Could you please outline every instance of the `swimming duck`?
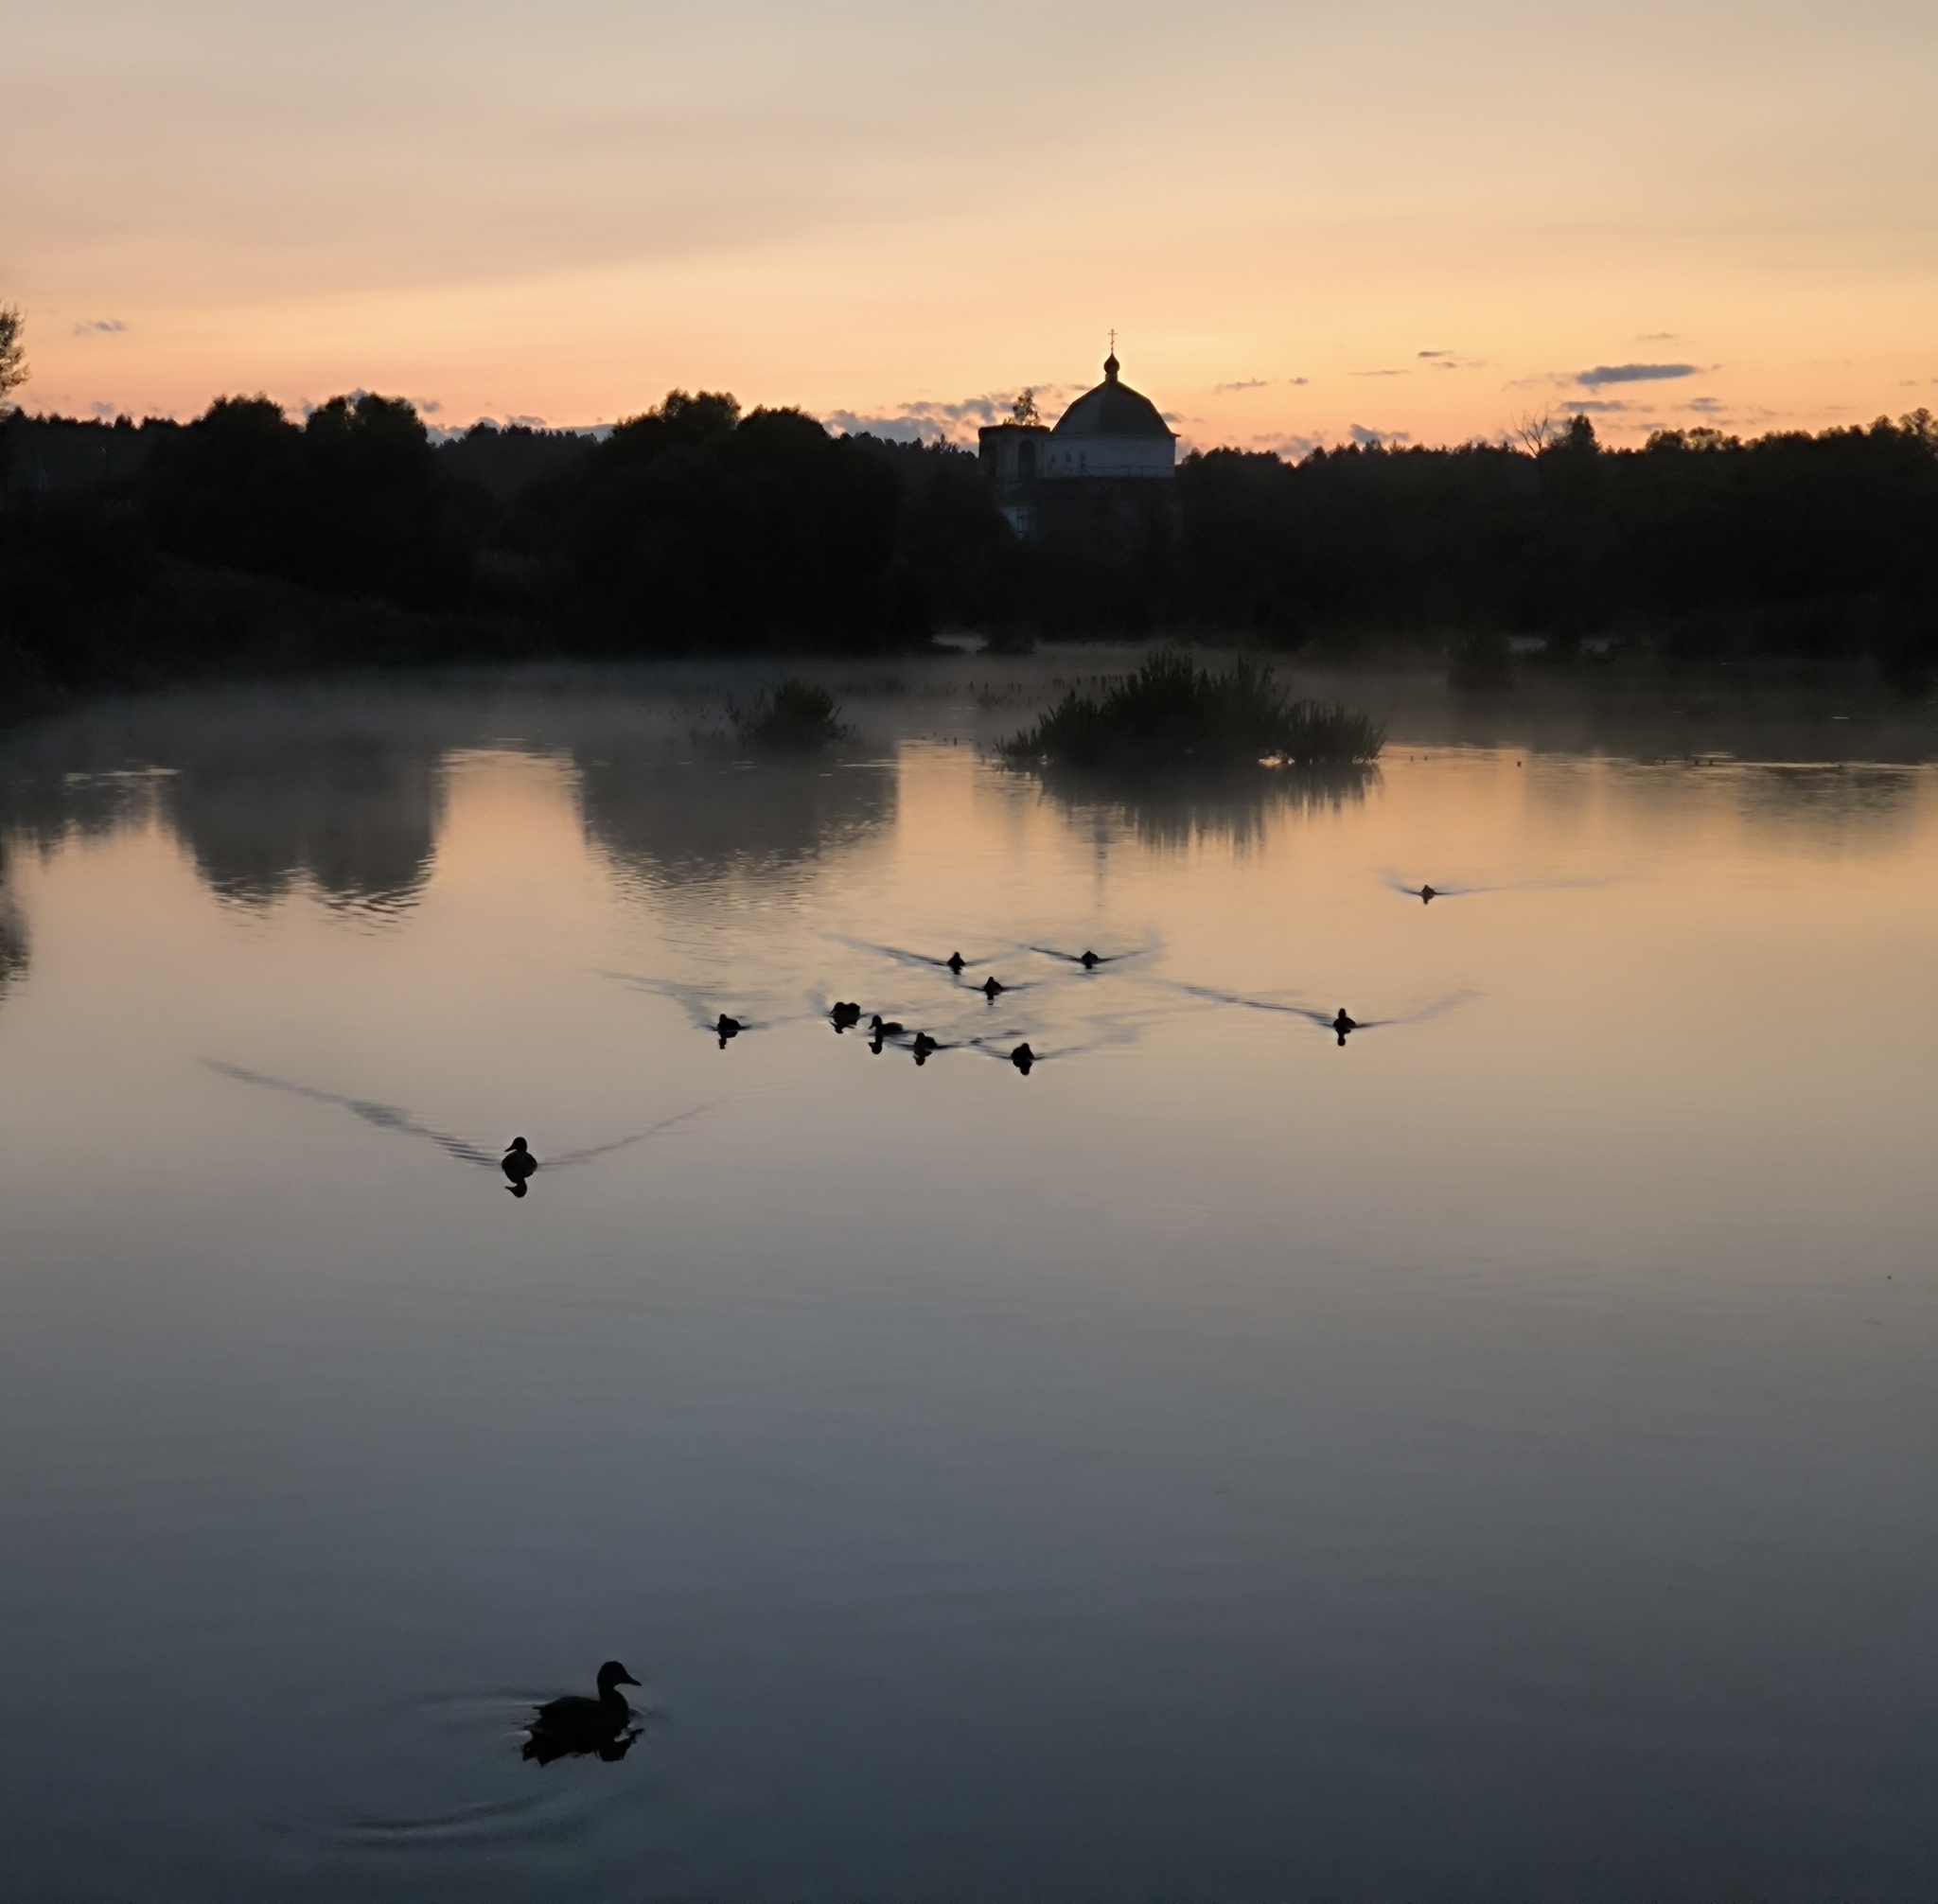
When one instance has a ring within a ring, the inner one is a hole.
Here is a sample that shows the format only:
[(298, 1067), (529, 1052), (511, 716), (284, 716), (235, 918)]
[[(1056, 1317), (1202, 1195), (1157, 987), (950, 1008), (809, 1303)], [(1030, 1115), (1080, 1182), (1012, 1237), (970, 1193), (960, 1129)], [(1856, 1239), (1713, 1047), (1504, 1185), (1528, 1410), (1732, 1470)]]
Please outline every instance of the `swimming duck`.
[(914, 1038), (912, 1045), (913, 1055), (918, 1066), (923, 1065), (931, 1053), (942, 1048), (938, 1041), (925, 1031), (919, 1031)]
[(1436, 890), (1432, 888), (1430, 884), (1424, 884), (1418, 892), (1423, 904), (1429, 904), (1434, 897), (1437, 896)]
[(1077, 961), (1087, 970), (1094, 970), (1097, 965), (1102, 961), (1101, 957), (1092, 950), (1086, 948)]
[(523, 1756), (543, 1761), (569, 1754), (597, 1750), (614, 1743), (626, 1729), (633, 1712), (618, 1686), (640, 1684), (618, 1661), (607, 1661), (596, 1674), (597, 1698), (569, 1695), (539, 1704), (530, 1724)]
[(949, 958), (944, 962), (953, 973), (960, 976), (966, 963), (959, 950), (952, 952)]
[(744, 1027), (741, 1021), (722, 1013), (713, 1029), (718, 1037), (720, 1048), (724, 1049), (729, 1040), (740, 1033)]
[(1015, 1048), (1010, 1055), (1010, 1061), (1023, 1075), (1028, 1076), (1036, 1059), (1031, 1047), (1027, 1041)]
[(872, 1016), (870, 1023), (871, 1031), (878, 1039), (902, 1035), (905, 1029), (903, 1025), (894, 1021), (886, 1021), (877, 1014)]
[(837, 1001), (831, 1009), (830, 1017), (837, 1033), (856, 1026), (860, 1022), (861, 1009), (857, 1002), (846, 1001)]
[(1359, 1028), (1358, 1022), (1351, 1018), (1342, 1005), (1330, 1026), (1337, 1035), (1339, 1047), (1344, 1047), (1348, 1033)]
[(532, 1155), (523, 1136), (515, 1137), (501, 1162), (501, 1167), (508, 1180), (512, 1193), (519, 1195), (525, 1195), (527, 1179), (535, 1172), (538, 1166), (537, 1158)]
[(984, 982), (980, 989), (987, 999), (992, 1002), (1006, 989), (993, 974)]

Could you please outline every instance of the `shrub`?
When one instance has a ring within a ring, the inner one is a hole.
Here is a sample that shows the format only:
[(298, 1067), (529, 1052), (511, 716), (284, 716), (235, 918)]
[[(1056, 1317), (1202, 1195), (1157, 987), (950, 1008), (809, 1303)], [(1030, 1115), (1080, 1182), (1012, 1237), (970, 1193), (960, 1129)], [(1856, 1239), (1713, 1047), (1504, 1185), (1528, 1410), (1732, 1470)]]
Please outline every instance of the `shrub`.
[(784, 680), (770, 697), (764, 693), (747, 709), (730, 704), (729, 714), (740, 741), (744, 747), (767, 751), (807, 753), (851, 739), (854, 732), (839, 720), (840, 710), (827, 688), (792, 678)]
[(1300, 765), (1370, 763), (1383, 746), (1383, 729), (1367, 717), (1344, 707), (1294, 699), (1277, 681), (1270, 668), (1242, 658), (1222, 672), (1199, 667), (1183, 652), (1164, 651), (1151, 657), (1137, 671), (1094, 696), (1073, 689), (1034, 726), (1003, 744), (1002, 754), (1015, 764), (1049, 763), (1079, 767), (1128, 769), (1188, 767), (1231, 767), (1273, 760)]

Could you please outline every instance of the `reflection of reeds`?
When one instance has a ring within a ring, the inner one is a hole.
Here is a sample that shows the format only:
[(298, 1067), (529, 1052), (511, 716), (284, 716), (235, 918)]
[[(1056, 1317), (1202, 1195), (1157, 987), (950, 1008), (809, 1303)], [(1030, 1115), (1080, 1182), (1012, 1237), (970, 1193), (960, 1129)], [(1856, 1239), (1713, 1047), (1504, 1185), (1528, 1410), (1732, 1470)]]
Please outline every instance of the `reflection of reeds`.
[(1134, 775), (1048, 767), (1040, 774), (1043, 788), (1054, 803), (1072, 816), (1101, 812), (1117, 816), (1133, 829), (1141, 844), (1159, 849), (1179, 849), (1207, 838), (1243, 848), (1261, 842), (1270, 822), (1280, 814), (1334, 813), (1362, 802), (1382, 777), (1376, 765), (1261, 767), (1247, 773)]
[(1271, 669), (1242, 657), (1222, 672), (1199, 667), (1183, 652), (1168, 649), (1149, 658), (1136, 672), (1091, 696), (1073, 688), (1031, 728), (1005, 742), (1001, 752), (1014, 765), (1047, 763), (1078, 768), (1134, 770), (1189, 767), (1234, 767), (1272, 761), (1300, 766), (1369, 764), (1384, 745), (1381, 724), (1346, 707), (1295, 699), (1278, 684)]

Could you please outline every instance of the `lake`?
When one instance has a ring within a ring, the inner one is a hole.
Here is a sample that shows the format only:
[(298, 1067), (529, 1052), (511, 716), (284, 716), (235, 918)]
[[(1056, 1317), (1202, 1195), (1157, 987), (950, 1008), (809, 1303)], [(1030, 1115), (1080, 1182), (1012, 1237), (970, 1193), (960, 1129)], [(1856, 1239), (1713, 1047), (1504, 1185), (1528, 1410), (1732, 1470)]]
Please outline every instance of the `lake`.
[[(1392, 727), (1382, 767), (1361, 780), (1188, 792), (1050, 783), (995, 767), (983, 747), (1101, 656), (1080, 653), (831, 669), (859, 736), (842, 761), (737, 763), (717, 738), (759, 673), (522, 674), (186, 694), (88, 709), (0, 744), (0, 1663), (11, 1735), (0, 1793), (0, 1891), (22, 1899), (804, 1899), (1923, 1898), (1938, 1867), (1938, 1306), (1936, 771), (1929, 716), (1683, 695), (1673, 705), (1348, 687)], [(615, 1656), (643, 1683), (625, 1754), (526, 1762), (523, 1720)], [(879, 1049), (825, 1015), (837, 999), (906, 1026)], [(519, 1135), (542, 1165), (515, 1199), (496, 1159)]]

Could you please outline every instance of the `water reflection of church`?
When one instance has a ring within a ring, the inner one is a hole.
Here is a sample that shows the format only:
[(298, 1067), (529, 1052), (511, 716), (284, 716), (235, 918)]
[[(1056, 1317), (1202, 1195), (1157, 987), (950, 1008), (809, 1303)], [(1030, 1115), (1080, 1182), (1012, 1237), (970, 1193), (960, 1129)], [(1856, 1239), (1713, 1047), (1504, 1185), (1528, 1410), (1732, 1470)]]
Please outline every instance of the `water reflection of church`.
[(998, 507), (1020, 539), (1064, 542), (1123, 543), (1153, 532), (1169, 533), (1175, 523), (1175, 437), (1153, 401), (1121, 381), (1115, 349), (1104, 362), (1104, 381), (1073, 401), (1051, 428), (1027, 414), (1027, 398), (1015, 420), (979, 431), (980, 466)]

